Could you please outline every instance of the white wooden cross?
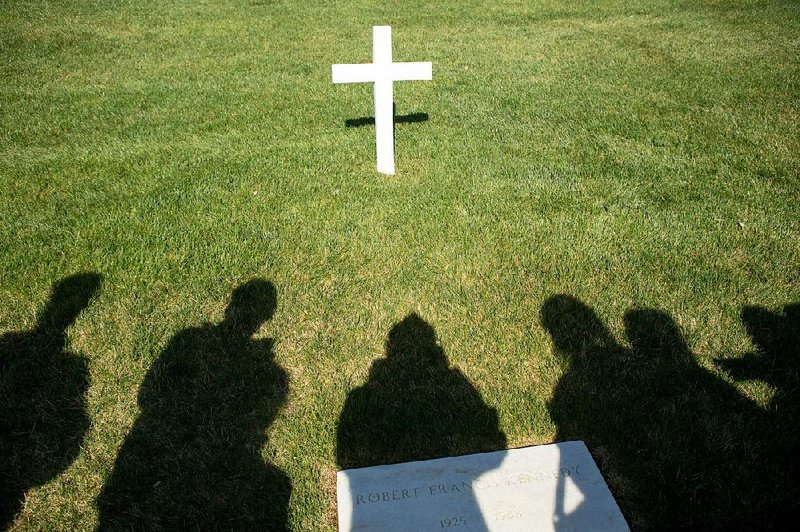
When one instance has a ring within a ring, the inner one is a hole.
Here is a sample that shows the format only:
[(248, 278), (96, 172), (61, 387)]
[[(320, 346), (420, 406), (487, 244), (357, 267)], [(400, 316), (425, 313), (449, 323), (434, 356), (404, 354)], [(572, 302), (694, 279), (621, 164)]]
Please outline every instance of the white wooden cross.
[(333, 83), (374, 82), (374, 107), (376, 134), (377, 168), (379, 172), (391, 175), (395, 174), (394, 156), (393, 81), (420, 80), (432, 80), (432, 62), (392, 62), (391, 26), (373, 26), (373, 64), (332, 64), (332, 75)]

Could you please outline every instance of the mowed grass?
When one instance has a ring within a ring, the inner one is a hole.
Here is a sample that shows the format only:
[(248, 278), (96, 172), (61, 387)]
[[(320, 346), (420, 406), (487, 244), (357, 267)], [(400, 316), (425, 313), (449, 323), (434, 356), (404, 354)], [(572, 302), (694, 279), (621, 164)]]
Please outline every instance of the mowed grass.
[[(398, 436), (404, 456), (379, 448), (370, 456), (406, 459), (577, 439), (585, 439), (634, 529), (770, 522), (777, 508), (791, 508), (799, 500), (793, 462), (797, 406), (796, 307), (800, 293), (800, 4), (790, 1), (651, 0), (447, 2), (130, 1), (0, 1), (0, 330), (9, 346), (25, 330), (57, 339), (45, 346), (86, 360), (70, 404), (86, 413), (68, 441), (81, 442), (73, 454), (55, 444), (41, 452), (69, 457), (57, 470), (29, 481), (22, 502), (7, 500), (14, 529), (230, 524), (232, 517), (191, 513), (203, 502), (237, 487), (202, 489), (202, 475), (230, 480), (226, 468), (245, 447), (292, 485), (284, 524), (299, 531), (336, 528), (335, 477), (348, 436), (338, 424), (350, 392), (365, 388), (373, 362), (386, 356), (389, 332), (399, 330), (432, 354), (430, 326), (450, 367), (440, 382), (471, 383), (454, 396), (480, 402), (488, 440), (457, 436), (442, 449), (428, 441), (462, 425), (448, 417), (430, 378), (413, 401), (406, 392), (413, 371), (381, 372), (377, 403), (421, 410), (417, 421), (387, 421), (385, 447)], [(373, 24), (393, 25), (395, 61), (433, 61), (433, 81), (395, 83), (396, 114), (427, 113), (429, 120), (396, 125), (396, 176), (375, 173), (374, 126), (346, 127), (345, 120), (372, 116), (372, 85), (331, 85), (330, 64), (370, 62)], [(126, 461), (125, 481), (115, 466), (133, 448), (150, 470), (187, 452), (190, 459), (155, 482), (190, 485), (184, 501), (165, 500), (117, 519), (99, 510), (112, 485), (146, 499), (157, 484), (136, 486), (136, 468)], [(230, 368), (215, 359), (215, 350), (232, 351), (221, 323), (235, 288), (261, 279), (274, 286), (274, 315), (251, 316), (261, 328)], [(99, 284), (63, 338), (40, 323), (54, 286), (78, 273)], [(0, 401), (16, 417), (14, 384), (25, 366), (4, 363)], [(222, 442), (231, 460), (206, 471), (203, 452)], [(766, 361), (769, 371), (747, 373), (721, 359)], [(174, 359), (195, 360), (198, 374), (165, 373)], [(169, 440), (197, 425), (207, 446)], [(252, 400), (225, 411), (227, 384), (232, 398)], [(367, 422), (350, 411), (347, 430)], [(259, 476), (256, 460), (238, 468)], [(345, 465), (368, 465), (368, 454)]]

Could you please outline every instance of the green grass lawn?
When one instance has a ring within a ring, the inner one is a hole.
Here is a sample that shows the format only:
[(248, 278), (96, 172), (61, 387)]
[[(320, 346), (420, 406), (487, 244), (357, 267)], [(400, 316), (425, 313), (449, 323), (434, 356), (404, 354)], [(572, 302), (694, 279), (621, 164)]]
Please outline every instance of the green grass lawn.
[[(797, 464), (800, 267), (800, 4), (793, 0), (671, 0), (379, 2), (375, 1), (0, 0), (0, 442), (0, 528), (32, 529), (286, 525), (299, 531), (336, 528), (335, 473), (341, 468), (575, 439), (585, 439), (629, 523), (634, 529), (742, 524), (760, 527), (798, 509)], [(346, 127), (373, 114), (372, 86), (331, 84), (331, 63), (369, 63), (376, 24), (393, 25), (395, 61), (433, 61), (433, 81), (395, 83), (396, 114), (424, 117), (396, 125), (396, 176), (375, 173), (374, 126)]]

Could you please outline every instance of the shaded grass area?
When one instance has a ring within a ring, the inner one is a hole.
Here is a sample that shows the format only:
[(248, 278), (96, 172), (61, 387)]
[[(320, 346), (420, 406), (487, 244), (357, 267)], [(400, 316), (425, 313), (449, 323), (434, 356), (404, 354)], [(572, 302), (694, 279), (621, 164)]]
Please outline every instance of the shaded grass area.
[[(52, 361), (67, 353), (77, 377), (69, 393), (42, 388), (39, 405), (60, 394), (78, 415), (52, 468), (24, 487), (25, 501), (12, 500), (17, 528), (93, 528), (102, 522), (102, 499), (151, 446), (166, 454), (151, 431), (187, 429), (170, 416), (194, 418), (210, 448), (228, 439), (200, 422), (209, 411), (186, 379), (154, 377), (167, 360), (196, 357), (207, 379), (222, 371), (261, 383), (248, 361), (264, 363), (274, 377), (285, 373), (286, 389), (265, 383), (249, 425), (220, 412), (247, 470), (261, 475), (245, 446), (292, 483), (286, 521), (294, 529), (334, 528), (339, 421), (352, 391), (371, 387), (370, 368), (385, 366), (389, 331), (414, 312), (434, 331), (451, 371), (460, 372), (478, 411), (497, 412), (489, 426), (511, 447), (569, 438), (586, 439), (631, 524), (642, 529), (718, 522), (758, 523), (797, 500), (796, 487), (781, 470), (796, 413), (796, 357), (784, 341), (796, 327), (790, 304), (800, 301), (799, 143), (800, 17), (796, 3), (783, 1), (495, 2), (424, 3), (332, 2), (20, 2), (0, 1), (0, 328), (6, 336), (35, 329), (57, 283), (78, 272), (97, 272), (104, 281), (92, 303), (43, 350)], [(375, 174), (373, 128), (344, 126), (372, 115), (372, 87), (331, 85), (330, 63), (369, 61), (372, 24), (393, 24), (395, 61), (434, 61), (434, 81), (395, 84), (396, 115), (429, 117), (396, 125), (397, 176)], [(274, 283), (278, 307), (250, 341), (275, 340), (269, 349), (249, 353), (238, 365), (220, 369), (217, 355), (227, 336), (214, 333), (236, 288), (253, 279)], [(399, 460), (425, 456), (430, 426), (422, 418), (393, 426), (408, 442)], [(10, 362), (21, 350), (3, 350), (2, 401), (11, 405), (25, 370)], [(385, 393), (416, 410), (415, 395), (402, 395), (408, 376), (399, 371)], [(207, 496), (190, 470), (189, 498), (168, 509), (187, 512)], [(229, 390), (220, 382), (199, 396), (215, 403)], [(479, 450), (454, 443), (435, 454)], [(143, 398), (161, 389), (161, 411)], [(202, 453), (189, 444), (186, 457), (203, 465)], [(148, 496), (148, 488), (130, 480), (121, 483)], [(45, 464), (50, 447), (33, 451)], [(424, 326), (410, 336), (427, 339)]]

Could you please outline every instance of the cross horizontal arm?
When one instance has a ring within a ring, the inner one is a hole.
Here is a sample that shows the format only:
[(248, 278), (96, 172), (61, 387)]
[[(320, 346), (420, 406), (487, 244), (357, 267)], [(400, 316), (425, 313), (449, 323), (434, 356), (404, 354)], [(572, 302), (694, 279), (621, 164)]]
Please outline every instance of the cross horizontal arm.
[(432, 80), (432, 62), (399, 62), (391, 64), (391, 77), (393, 81), (429, 80)]
[(374, 82), (376, 79), (376, 70), (373, 64), (334, 64), (332, 67), (332, 79), (334, 84), (346, 83), (369, 82)]

